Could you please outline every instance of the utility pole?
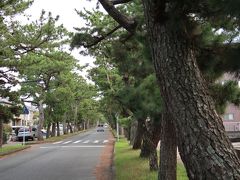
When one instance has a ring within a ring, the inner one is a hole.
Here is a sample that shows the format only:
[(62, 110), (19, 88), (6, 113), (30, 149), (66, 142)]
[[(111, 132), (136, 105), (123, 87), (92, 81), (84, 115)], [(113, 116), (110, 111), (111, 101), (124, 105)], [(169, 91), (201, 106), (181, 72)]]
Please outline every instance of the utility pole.
[(119, 127), (118, 118), (118, 114), (116, 112), (116, 123), (117, 137), (117, 141), (119, 141)]
[(26, 118), (26, 114), (24, 113), (23, 127), (23, 140), (22, 145), (25, 145), (25, 126)]

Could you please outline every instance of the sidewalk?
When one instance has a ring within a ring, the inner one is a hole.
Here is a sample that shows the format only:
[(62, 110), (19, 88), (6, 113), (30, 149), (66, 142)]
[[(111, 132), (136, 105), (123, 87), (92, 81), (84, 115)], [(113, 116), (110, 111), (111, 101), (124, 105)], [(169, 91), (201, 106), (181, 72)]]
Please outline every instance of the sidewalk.
[(103, 148), (100, 158), (100, 160), (94, 172), (97, 180), (110, 180), (114, 179), (113, 176), (114, 176), (113, 167), (114, 152), (114, 148), (115, 140), (111, 131), (110, 130), (108, 136), (109, 141), (107, 145)]

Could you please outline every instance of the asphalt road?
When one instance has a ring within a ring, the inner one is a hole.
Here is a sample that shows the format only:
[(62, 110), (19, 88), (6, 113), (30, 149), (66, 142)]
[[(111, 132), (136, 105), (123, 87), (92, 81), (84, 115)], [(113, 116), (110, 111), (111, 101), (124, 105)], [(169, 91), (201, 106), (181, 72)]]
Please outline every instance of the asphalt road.
[(105, 130), (105, 132), (98, 132), (94, 129), (89, 131), (56, 143), (35, 145), (31, 148), (25, 151), (0, 159), (0, 180), (92, 180), (96, 179), (94, 172), (96, 167), (100, 160), (100, 155), (103, 148), (109, 140), (108, 137), (108, 130)]

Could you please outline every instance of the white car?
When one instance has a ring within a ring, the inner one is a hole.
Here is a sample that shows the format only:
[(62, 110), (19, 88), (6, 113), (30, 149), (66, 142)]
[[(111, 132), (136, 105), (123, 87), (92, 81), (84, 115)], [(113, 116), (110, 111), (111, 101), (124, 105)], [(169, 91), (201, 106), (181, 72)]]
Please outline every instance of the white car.
[(34, 129), (32, 127), (31, 129), (27, 127), (23, 128), (21, 128), (19, 129), (17, 137), (18, 141), (19, 141), (23, 140), (24, 136), (26, 141), (30, 139), (33, 140), (34, 140), (36, 131), (35, 129), (37, 128)]
[(97, 132), (104, 132), (104, 128), (102, 124), (99, 124), (97, 127)]

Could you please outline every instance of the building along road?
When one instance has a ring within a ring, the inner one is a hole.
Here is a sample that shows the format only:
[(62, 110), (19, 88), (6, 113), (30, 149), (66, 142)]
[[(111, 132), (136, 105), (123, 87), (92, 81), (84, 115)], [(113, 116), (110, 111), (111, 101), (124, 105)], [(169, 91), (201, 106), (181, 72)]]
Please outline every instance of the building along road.
[(100, 156), (104, 148), (110, 141), (114, 140), (109, 137), (110, 132), (106, 128), (104, 132), (99, 132), (95, 129), (91, 130), (61, 141), (49, 144), (41, 144), (35, 145), (29, 149), (0, 159), (0, 179), (3, 180), (56, 180), (92, 180), (96, 179), (96, 167), (100, 162)]

